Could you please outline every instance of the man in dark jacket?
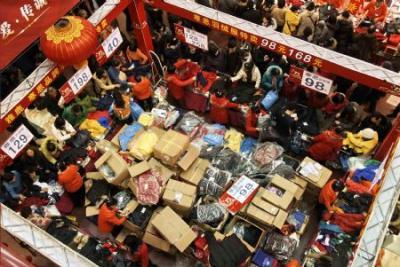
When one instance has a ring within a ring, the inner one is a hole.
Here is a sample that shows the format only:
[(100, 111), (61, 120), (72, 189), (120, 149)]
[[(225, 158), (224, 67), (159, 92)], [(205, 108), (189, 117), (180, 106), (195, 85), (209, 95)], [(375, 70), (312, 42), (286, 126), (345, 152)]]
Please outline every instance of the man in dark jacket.
[(235, 38), (231, 37), (228, 41), (227, 60), (226, 72), (231, 76), (235, 76), (241, 66), (241, 61), (238, 46), (237, 48), (237, 43)]
[(337, 23), (338, 27), (337, 30), (335, 34), (335, 38), (338, 42), (337, 47), (337, 51), (347, 54), (347, 48), (352, 41), (353, 33), (353, 23), (351, 19), (350, 20), (350, 15), (348, 11), (344, 11), (338, 18)]
[(214, 41), (210, 41), (209, 44), (209, 49), (208, 53), (204, 56), (202, 64), (203, 69), (209, 71), (214, 71), (225, 72), (226, 64), (226, 55), (224, 51), (218, 47), (218, 46)]

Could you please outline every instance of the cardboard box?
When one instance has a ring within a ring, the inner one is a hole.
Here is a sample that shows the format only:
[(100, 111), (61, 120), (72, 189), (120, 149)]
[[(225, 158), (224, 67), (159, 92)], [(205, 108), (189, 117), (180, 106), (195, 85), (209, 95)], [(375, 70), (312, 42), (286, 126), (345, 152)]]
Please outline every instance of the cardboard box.
[(240, 238), (240, 239), (252, 253), (257, 249), (260, 243), (264, 238), (266, 233), (266, 231), (255, 224), (254, 224), (247, 220), (239, 216), (234, 216), (227, 226), (226, 226), (224, 234), (227, 236), (228, 236), (235, 233), (233, 231), (233, 227), (237, 222), (241, 221), (245, 222), (258, 229), (259, 229), (260, 233), (259, 237), (256, 243), (252, 245), (248, 243), (244, 240)]
[(293, 180), (292, 178), (290, 181), (296, 184), (300, 187), (304, 189), (307, 187), (307, 181), (306, 181), (300, 177), (296, 175)]
[(306, 157), (301, 163), (298, 170), (298, 173), (303, 177), (310, 183), (319, 188), (322, 188), (327, 182), (330, 178), (332, 174), (332, 171), (327, 168), (323, 166), (319, 163), (308, 157)]
[(262, 196), (262, 198), (276, 206), (281, 208), (285, 210), (287, 210), (294, 199), (294, 193), (298, 188), (295, 184), (277, 175), (275, 175), (272, 179), (268, 186), (272, 186), (282, 190), (284, 195), (280, 196), (275, 193), (268, 190), (265, 190)]
[(165, 204), (169, 206), (177, 212), (181, 214), (186, 215), (191, 210), (195, 200), (197, 188), (195, 186), (187, 184), (186, 183), (170, 179), (168, 182), (163, 195), (162, 198)]
[(184, 171), (180, 174), (181, 179), (189, 183), (197, 186), (203, 177), (206, 170), (210, 164), (208, 160), (197, 158), (193, 164), (192, 164), (188, 170)]
[[(129, 153), (134, 157), (140, 160), (145, 160), (149, 159), (152, 155), (154, 150), (155, 145), (159, 142), (160, 138), (164, 135), (165, 131), (157, 127), (151, 127), (148, 129), (140, 129), (128, 144)], [(155, 135), (155, 139), (151, 138), (152, 139), (147, 139), (144, 134), (153, 134)], [(152, 140), (151, 142), (148, 140)]]
[(154, 149), (154, 157), (158, 159), (163, 163), (170, 166), (174, 166), (178, 161), (188, 147), (190, 142), (190, 138), (188, 136), (173, 130), (168, 130), (162, 137), (156, 145)]
[[(95, 162), (95, 166), (97, 170), (99, 170), (107, 181), (108, 182), (115, 185), (119, 185), (122, 181), (128, 178), (129, 178), (129, 174), (128, 167), (127, 163), (123, 160), (123, 158), (113, 151), (108, 151), (104, 154)], [(105, 164), (107, 164), (114, 173), (114, 177), (110, 177), (106, 175), (102, 172), (100, 170), (100, 167)]]
[(190, 145), (187, 151), (183, 157), (178, 161), (177, 165), (185, 171), (189, 169), (189, 168), (199, 156), (200, 154), (200, 150), (196, 147), (192, 145)]
[(97, 180), (103, 180), (104, 178), (101, 172), (88, 172), (87, 171), (86, 176), (88, 179)]
[(128, 229), (124, 227), (120, 232), (116, 238), (115, 238), (117, 242), (122, 243), (123, 243), (126, 237), (132, 234), (132, 232)]
[[(140, 237), (143, 235), (145, 229), (143, 228), (146, 226), (143, 226), (137, 225), (132, 222), (128, 220), (126, 220), (123, 224), (124, 227), (128, 229), (137, 236)], [(137, 207), (138, 209), (139, 204), (137, 201), (133, 200), (130, 201), (127, 206), (124, 210), (128, 214), (132, 213)], [(147, 223), (147, 221), (143, 223), (146, 225)], [(151, 207), (146, 207), (149, 208)]]
[(111, 143), (115, 146), (119, 148), (120, 148), (119, 137), (125, 130), (128, 126), (128, 124), (125, 124), (116, 134), (111, 140)]
[(197, 236), (185, 221), (169, 207), (166, 207), (153, 219), (152, 224), (157, 230), (166, 240), (172, 244), (181, 252), (185, 251), (194, 240), (195, 240)]
[(109, 141), (105, 139), (101, 139), (101, 140), (96, 142), (96, 147), (100, 152), (104, 154), (105, 153), (108, 151), (113, 151), (118, 152), (119, 148), (119, 146), (115, 146), (114, 144)]
[(85, 210), (85, 214), (87, 218), (88, 217), (94, 216), (99, 214), (99, 208), (96, 206), (87, 206)]

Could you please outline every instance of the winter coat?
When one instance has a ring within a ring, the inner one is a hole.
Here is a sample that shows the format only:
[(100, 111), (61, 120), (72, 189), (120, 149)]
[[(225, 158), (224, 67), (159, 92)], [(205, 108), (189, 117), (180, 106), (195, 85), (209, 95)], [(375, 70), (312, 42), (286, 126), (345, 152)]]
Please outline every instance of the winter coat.
[(271, 14), (272, 16), (276, 21), (278, 27), (283, 27), (285, 23), (285, 15), (288, 10), (289, 9), (283, 8), (274, 7), (272, 10)]
[(235, 103), (230, 102), (227, 98), (223, 97), (218, 97), (214, 95), (211, 95), (210, 104), (210, 117), (212, 121), (218, 123), (223, 124), (227, 124), (229, 121), (229, 116), (228, 109), (231, 108), (235, 108), (239, 107), (239, 105)]
[(297, 26), (299, 25), (300, 19), (299, 15), (296, 13), (290, 10), (288, 10), (285, 15), (285, 21), (284, 25), (283, 30), (282, 32), (288, 35), (293, 35), (291, 34), (296, 33)]
[[(262, 83), (261, 81), (262, 88), (268, 91), (274, 89), (276, 89), (280, 90), (283, 86), (284, 79), (282, 73), (283, 75), (283, 72), (281, 68), (279, 66), (275, 65), (272, 65), (268, 67), (266, 71), (263, 75), (262, 78)], [(278, 69), (280, 73), (280, 74), (277, 78), (276, 86), (277, 87), (273, 88), (272, 84), (272, 80), (273, 76), (272, 77), (271, 73), (273, 69)]]
[(361, 133), (354, 134), (350, 132), (347, 132), (347, 136), (343, 141), (343, 145), (347, 146), (352, 149), (357, 153), (359, 154), (366, 155), (370, 154), (374, 149), (378, 143), (379, 137), (378, 139), (378, 134), (375, 132), (373, 139), (369, 140), (364, 140), (361, 135)]
[(181, 80), (177, 74), (173, 73), (174, 74), (169, 74), (166, 78), (168, 90), (170, 95), (176, 100), (181, 100), (184, 96), (184, 91), (185, 87), (190, 85), (194, 83), (194, 79), (190, 78), (185, 80)]
[(298, 28), (297, 32), (297, 36), (303, 36), (304, 31), (307, 27), (311, 28), (313, 34), (311, 36), (314, 34), (315, 30), (315, 26), (318, 21), (318, 13), (313, 11), (305, 10), (304, 12), (300, 14), (300, 19)]
[(340, 135), (333, 131), (327, 130), (317, 136), (313, 138), (313, 144), (308, 150), (309, 155), (314, 159), (318, 161), (323, 161), (331, 160), (333, 161), (337, 159), (339, 152), (342, 147), (343, 138)]
[(102, 204), (99, 211), (98, 220), (98, 226), (100, 233), (110, 233), (115, 225), (119, 225), (123, 224), (126, 220), (126, 217), (118, 218), (116, 215), (116, 210), (110, 209), (106, 204)]
[(354, 28), (353, 30), (353, 24), (351, 20), (349, 20), (342, 18), (344, 19), (339, 19), (337, 23), (338, 27), (338, 28), (335, 34), (335, 39), (337, 40), (338, 44), (338, 51), (342, 52), (346, 52), (348, 44), (349, 45), (352, 41)]

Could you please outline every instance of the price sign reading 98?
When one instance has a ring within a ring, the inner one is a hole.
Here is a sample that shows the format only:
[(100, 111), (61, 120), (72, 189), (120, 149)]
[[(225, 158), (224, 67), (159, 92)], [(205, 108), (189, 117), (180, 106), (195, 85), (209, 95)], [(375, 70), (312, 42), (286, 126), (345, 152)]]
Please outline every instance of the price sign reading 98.
[(258, 188), (258, 184), (247, 177), (246, 176), (242, 176), (238, 181), (234, 183), (232, 187), (229, 189), (227, 193), (232, 197), (239, 201), (240, 203), (244, 203), (253, 192)]
[(325, 94), (329, 94), (333, 83), (333, 81), (327, 78), (317, 74), (304, 70), (302, 76), (301, 85), (308, 88), (319, 92)]
[(79, 93), (82, 88), (87, 84), (92, 77), (92, 74), (90, 69), (89, 66), (85, 66), (85, 67), (77, 71), (68, 81), (68, 83), (75, 95)]
[(1, 147), (2, 150), (9, 156), (13, 159), (26, 147), (33, 138), (33, 134), (27, 129), (25, 125), (21, 125), (6, 141)]

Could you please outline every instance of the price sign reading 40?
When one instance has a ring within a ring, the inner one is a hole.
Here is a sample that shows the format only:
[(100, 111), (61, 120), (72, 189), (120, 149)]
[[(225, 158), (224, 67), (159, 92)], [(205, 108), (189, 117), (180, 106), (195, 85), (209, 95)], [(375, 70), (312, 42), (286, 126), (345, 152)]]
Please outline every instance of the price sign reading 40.
[(33, 134), (31, 133), (25, 125), (21, 125), (6, 141), (1, 147), (2, 150), (9, 156), (13, 159), (26, 147), (33, 138)]
[(317, 74), (304, 70), (303, 73), (301, 81), (301, 85), (308, 88), (319, 92), (324, 94), (328, 94), (330, 93), (333, 82), (333, 81), (327, 78)]
[(68, 81), (69, 86), (72, 90), (75, 95), (77, 95), (80, 91), (89, 81), (92, 77), (92, 73), (89, 67), (90, 66), (85, 66), (77, 71)]
[(121, 44), (122, 44), (123, 40), (121, 33), (119, 29), (120, 28), (115, 28), (112, 32), (101, 44), (105, 53), (105, 54), (108, 59)]

